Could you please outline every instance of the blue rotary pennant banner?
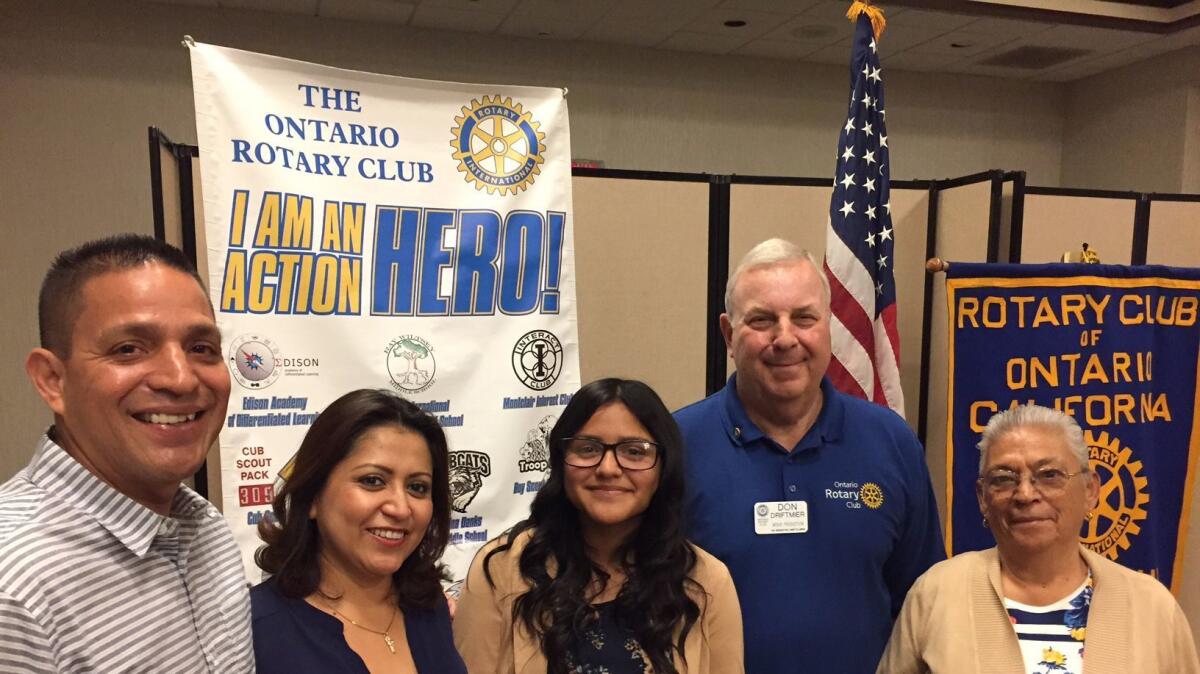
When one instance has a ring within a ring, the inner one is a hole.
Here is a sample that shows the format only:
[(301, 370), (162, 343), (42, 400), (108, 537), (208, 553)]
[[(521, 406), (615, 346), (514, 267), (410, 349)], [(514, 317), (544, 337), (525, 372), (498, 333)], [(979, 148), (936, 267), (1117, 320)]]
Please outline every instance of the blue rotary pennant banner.
[(997, 411), (1032, 402), (1071, 413), (1084, 430), (1092, 466), (1101, 478), (1100, 506), (1080, 532), (1084, 545), (1124, 565), (1155, 576), (1174, 591), (1178, 587), (1198, 444), (1197, 388), (1200, 347), (1200, 269), (1088, 264), (1019, 265), (952, 263), (947, 274), (950, 404), (947, 422), (948, 539), (952, 554), (994, 546), (991, 532), (982, 526), (975, 491), (979, 460), (977, 444), (988, 419)]

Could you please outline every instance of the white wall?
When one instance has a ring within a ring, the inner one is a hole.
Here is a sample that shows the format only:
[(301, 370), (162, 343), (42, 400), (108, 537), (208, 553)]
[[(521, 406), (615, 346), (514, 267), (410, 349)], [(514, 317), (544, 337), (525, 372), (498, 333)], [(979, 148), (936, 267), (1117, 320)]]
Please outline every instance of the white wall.
[(1070, 83), (1066, 90), (1066, 115), (1064, 123), (1061, 186), (1103, 189), (1170, 192), (1200, 192), (1200, 130), (1200, 102), (1197, 98), (1196, 85), (1200, 83), (1200, 47), (1192, 47)]
[(1185, 122), (1183, 150), (1183, 161), (1181, 185), (1181, 191), (1189, 193), (1200, 193), (1200, 86), (1191, 86), (1188, 91), (1187, 116)]

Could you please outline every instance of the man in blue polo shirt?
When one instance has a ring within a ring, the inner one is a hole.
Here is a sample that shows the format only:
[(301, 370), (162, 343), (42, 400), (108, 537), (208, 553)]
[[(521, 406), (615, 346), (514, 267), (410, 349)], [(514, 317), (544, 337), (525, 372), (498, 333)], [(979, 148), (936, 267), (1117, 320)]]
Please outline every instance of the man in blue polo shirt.
[(675, 413), (687, 446), (689, 538), (721, 559), (731, 571), (742, 607), (747, 674), (873, 673), (910, 585), (931, 565), (945, 556), (935, 503), (921, 445), (904, 421), (889, 409), (839, 393), (823, 377), (831, 359), (829, 285), (812, 256), (788, 242), (772, 238), (749, 252), (729, 279), (720, 326), (737, 371), (722, 390)]

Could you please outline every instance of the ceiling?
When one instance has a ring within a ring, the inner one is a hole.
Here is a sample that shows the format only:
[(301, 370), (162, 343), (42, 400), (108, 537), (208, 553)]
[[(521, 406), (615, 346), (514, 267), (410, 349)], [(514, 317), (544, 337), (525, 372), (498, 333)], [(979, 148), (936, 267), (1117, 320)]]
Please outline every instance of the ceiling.
[[(853, 29), (845, 17), (848, 0), (154, 0), (162, 3), (300, 14), (330, 19), (386, 23), (469, 33), (490, 33), (539, 39), (612, 43), (675, 51), (738, 55), (841, 65), (847, 64)], [(1070, 81), (1200, 43), (1200, 0), (879, 0), (889, 22), (879, 45), (883, 65), (889, 69), (959, 73), (1044, 81)]]

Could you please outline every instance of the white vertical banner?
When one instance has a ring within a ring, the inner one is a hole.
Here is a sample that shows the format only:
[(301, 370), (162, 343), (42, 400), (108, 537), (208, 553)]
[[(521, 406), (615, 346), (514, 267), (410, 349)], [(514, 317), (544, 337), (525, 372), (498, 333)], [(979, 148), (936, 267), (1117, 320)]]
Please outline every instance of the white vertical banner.
[(571, 209), (570, 141), (566, 103), (561, 89), (446, 83), (351, 71), (197, 43), (191, 49), (211, 294), (234, 382), (226, 424), (220, 438), (224, 514), (235, 532), (251, 580), (262, 578), (252, 557), (260, 542), (255, 529), (288, 474), (288, 464), (316, 416), (334, 399), (357, 388), (389, 388), (438, 417), (449, 439), (452, 508), (451, 544), (444, 559), (459, 580), (478, 546), (523, 517), (547, 470), (546, 433), (580, 383)]

